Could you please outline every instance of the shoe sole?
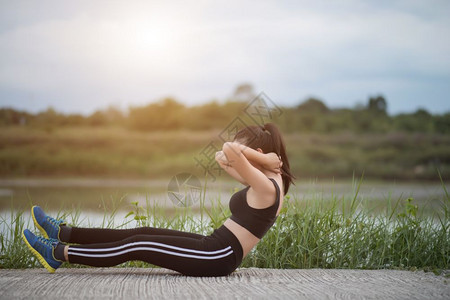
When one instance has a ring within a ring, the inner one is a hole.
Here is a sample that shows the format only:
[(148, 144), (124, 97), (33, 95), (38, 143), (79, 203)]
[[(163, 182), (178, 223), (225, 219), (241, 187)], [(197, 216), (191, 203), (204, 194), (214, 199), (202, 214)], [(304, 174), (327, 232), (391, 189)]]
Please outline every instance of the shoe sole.
[(47, 233), (43, 227), (41, 227), (39, 223), (38, 223), (34, 214), (34, 207), (36, 207), (37, 206), (33, 206), (31, 210), (31, 214), (35, 225), (42, 234), (46, 239), (49, 239), (49, 237)]
[(22, 233), (22, 237), (24, 241), (29, 249), (35, 256), (42, 265), (46, 268), (48, 272), (53, 273), (57, 270), (55, 269), (49, 265), (43, 256), (31, 246), (23, 232)]

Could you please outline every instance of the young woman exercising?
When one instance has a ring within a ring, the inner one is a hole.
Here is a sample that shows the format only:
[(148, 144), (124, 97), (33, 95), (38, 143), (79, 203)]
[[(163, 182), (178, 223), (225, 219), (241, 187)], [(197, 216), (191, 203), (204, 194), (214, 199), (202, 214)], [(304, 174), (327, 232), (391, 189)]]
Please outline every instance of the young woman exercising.
[[(28, 247), (48, 271), (52, 273), (64, 262), (100, 267), (107, 267), (133, 260), (139, 260), (177, 271), (187, 276), (222, 276), (229, 275), (239, 266), (243, 259), (273, 225), (282, 207), (283, 198), (294, 178), (290, 171), (289, 163), (281, 134), (274, 124), (269, 123), (262, 126), (250, 126), (243, 129), (236, 134), (234, 141), (224, 143), (222, 151), (216, 152), (216, 160), (227, 173), (247, 187), (232, 195), (229, 204), (232, 215), (223, 225), (208, 236), (166, 229), (147, 227), (128, 229), (105, 229), (69, 227), (63, 221), (47, 216), (38, 205), (32, 208), (33, 222), (45, 237), (38, 237), (26, 228), (23, 232), (23, 238)], [(64, 243), (77, 244), (70, 246)]]

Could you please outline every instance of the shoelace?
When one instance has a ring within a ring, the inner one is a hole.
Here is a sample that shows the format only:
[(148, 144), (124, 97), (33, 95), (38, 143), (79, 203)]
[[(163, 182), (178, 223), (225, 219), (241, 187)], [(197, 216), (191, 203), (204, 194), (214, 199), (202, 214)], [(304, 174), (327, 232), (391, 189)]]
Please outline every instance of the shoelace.
[(53, 226), (58, 227), (60, 227), (58, 226), (65, 221), (62, 220), (57, 220), (51, 217), (47, 216), (47, 219)]
[(50, 238), (52, 239), (47, 239), (43, 237), (39, 237), (41, 236), (37, 237), (38, 242), (39, 242), (46, 245), (51, 247), (57, 244), (58, 242), (58, 240), (54, 239)]

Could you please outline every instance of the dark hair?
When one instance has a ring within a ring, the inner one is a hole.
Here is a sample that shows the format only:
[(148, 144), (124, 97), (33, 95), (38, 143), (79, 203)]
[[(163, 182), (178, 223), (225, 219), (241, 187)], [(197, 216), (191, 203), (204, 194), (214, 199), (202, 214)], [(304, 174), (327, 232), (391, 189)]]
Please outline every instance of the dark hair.
[(281, 173), (283, 181), (284, 191), (284, 195), (288, 192), (290, 184), (293, 182), (294, 177), (290, 170), (290, 166), (286, 152), (285, 144), (282, 137), (281, 133), (274, 123), (268, 123), (261, 126), (249, 126), (242, 129), (236, 134), (234, 139), (239, 141), (249, 147), (255, 150), (259, 148), (265, 153), (273, 152), (280, 156), (283, 163), (282, 166)]

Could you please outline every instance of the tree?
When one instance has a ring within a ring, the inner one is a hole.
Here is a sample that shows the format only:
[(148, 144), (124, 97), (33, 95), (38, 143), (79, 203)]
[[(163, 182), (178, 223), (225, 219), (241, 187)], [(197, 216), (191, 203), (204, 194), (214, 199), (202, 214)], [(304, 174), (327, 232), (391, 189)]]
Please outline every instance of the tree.
[(234, 101), (245, 101), (243, 102), (251, 101), (255, 96), (254, 89), (252, 85), (248, 83), (244, 83), (237, 86), (233, 94), (232, 99)]
[(450, 112), (442, 115), (438, 115), (433, 118), (434, 120), (434, 130), (439, 133), (446, 134), (450, 134)]
[(303, 111), (311, 113), (325, 113), (329, 111), (328, 107), (320, 100), (315, 98), (310, 98), (305, 101), (297, 106), (297, 110)]
[(386, 114), (387, 112), (387, 103), (384, 97), (382, 96), (379, 96), (375, 97), (370, 97), (369, 100), (368, 105), (368, 109), (371, 113), (380, 114)]
[(87, 121), (89, 125), (96, 126), (101, 126), (106, 125), (107, 121), (105, 114), (101, 111), (96, 111), (87, 118)]
[(141, 130), (153, 130), (176, 129), (181, 127), (183, 122), (183, 118), (186, 114), (184, 105), (177, 102), (171, 98), (167, 98), (156, 103), (153, 103), (143, 107), (134, 107), (130, 108), (128, 121), (131, 128)]
[(124, 120), (124, 113), (118, 108), (114, 106), (110, 105), (104, 112), (104, 115), (108, 123), (118, 125), (118, 124), (122, 124)]

